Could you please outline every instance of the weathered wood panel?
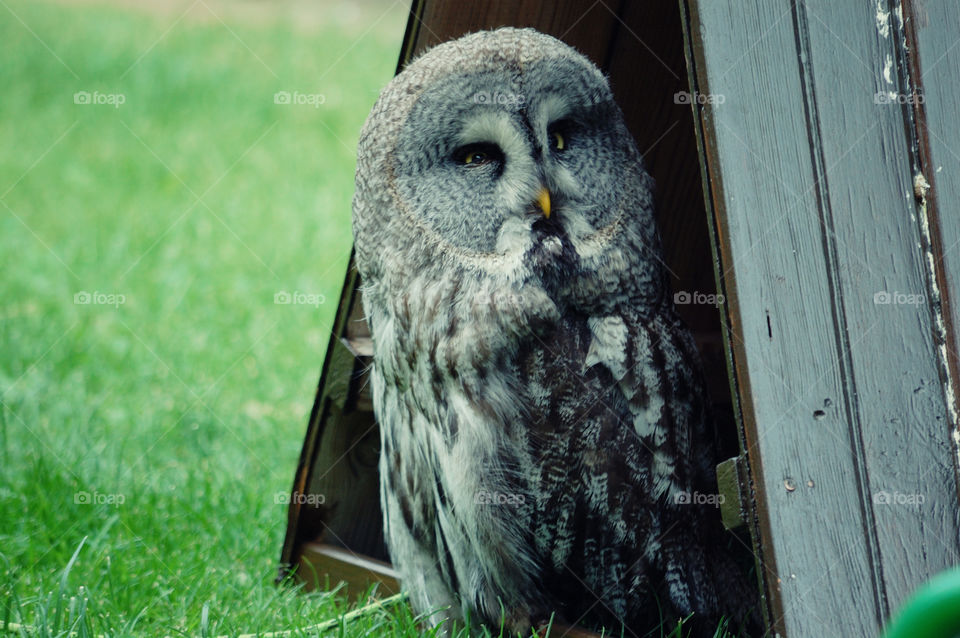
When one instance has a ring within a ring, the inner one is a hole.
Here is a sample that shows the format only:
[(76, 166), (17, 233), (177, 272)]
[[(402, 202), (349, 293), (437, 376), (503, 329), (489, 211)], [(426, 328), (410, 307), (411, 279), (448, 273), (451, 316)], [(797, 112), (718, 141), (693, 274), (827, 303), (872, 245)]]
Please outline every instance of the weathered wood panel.
[(960, 324), (960, 125), (960, 103), (957, 86), (960, 79), (960, 4), (949, 2), (906, 2), (904, 8), (907, 48), (914, 52), (909, 65), (914, 91), (908, 104), (915, 114), (920, 157), (919, 166), (930, 189), (925, 191), (922, 182), (914, 187), (921, 206), (921, 226), (928, 229), (933, 274), (942, 309), (942, 326), (938, 333), (944, 369), (942, 373), (946, 393), (953, 396), (949, 424), (956, 446), (960, 444), (957, 404), (960, 399), (958, 340)]
[(340, 582), (345, 583), (350, 596), (354, 597), (365, 593), (372, 584), (377, 584), (379, 594), (392, 595), (400, 593), (401, 589), (398, 575), (388, 563), (362, 556), (335, 546), (313, 542), (304, 543), (300, 556), (301, 568), (306, 572), (316, 572), (316, 581), (310, 578), (304, 578), (309, 589), (327, 587), (334, 587)]
[[(881, 612), (884, 617), (897, 608), (922, 581), (957, 561), (957, 499), (947, 415), (947, 401), (940, 384), (938, 353), (934, 340), (935, 310), (931, 307), (925, 254), (914, 193), (916, 159), (910, 112), (890, 97), (911, 94), (897, 60), (904, 56), (902, 32), (889, 6), (878, 15), (878, 6), (864, 3), (852, 6), (820, 0), (806, 3), (811, 89), (827, 92), (816, 100), (822, 166), (819, 189), (827, 195), (822, 206), (838, 284), (838, 330), (845, 338), (851, 368), (849, 382), (854, 432), (860, 432), (862, 449), (854, 452), (864, 459), (865, 504), (873, 516), (882, 589)], [(836, 25), (849, 25), (841, 38), (835, 31)], [(954, 539), (952, 546), (943, 544), (943, 537)]]
[(412, 50), (414, 55), (441, 42), (475, 31), (503, 26), (532, 27), (561, 39), (575, 47), (589, 57), (599, 66), (605, 66), (609, 45), (617, 25), (616, 12), (623, 1), (599, 3), (594, 0), (566, 0), (546, 3), (541, 0), (494, 0), (467, 2), (453, 2), (438, 0), (428, 0), (424, 5), (416, 42)]
[(356, 274), (351, 266), (346, 278), (327, 349), (316, 396), (294, 480), (288, 512), (288, 523), (281, 555), (280, 578), (292, 567), (298, 569), (301, 578), (313, 583), (314, 573), (300, 569), (304, 544), (321, 541), (378, 559), (388, 559), (383, 538), (376, 465), (379, 453), (379, 436), (367, 391), (365, 369), (370, 360), (369, 332), (362, 318)]
[[(315, 570), (318, 576), (324, 575), (327, 582), (318, 584), (333, 587), (339, 582), (346, 584), (348, 594), (352, 596), (364, 594), (372, 584), (376, 584), (378, 593), (390, 595), (401, 593), (399, 575), (389, 564), (357, 555), (334, 546), (317, 543), (305, 543), (300, 558), (304, 570), (311, 571)], [(557, 623), (551, 623), (547, 632), (545, 626), (540, 633), (546, 638), (602, 638), (600, 634), (578, 627)]]
[(927, 292), (926, 263), (913, 188), (914, 147), (908, 113), (882, 98), (905, 81), (896, 62), (904, 56), (902, 33), (882, 25), (875, 3), (835, 3), (827, 0), (740, 2), (690, 0), (688, 25), (697, 89), (709, 97), (700, 110), (703, 149), (721, 254), (734, 356), (775, 629), (790, 636), (874, 635), (892, 608), (929, 575), (957, 561), (957, 504), (954, 461), (934, 333), (935, 317)]
[[(791, 635), (813, 635), (807, 627), (795, 627), (790, 606), (803, 603), (810, 608), (809, 619), (874, 608), (871, 567), (865, 542), (855, 536), (839, 539), (822, 534), (799, 533), (788, 539), (787, 530), (829, 529), (833, 521), (845, 520), (852, 528), (865, 528), (862, 511), (849, 497), (859, 493), (857, 474), (848, 464), (852, 442), (844, 425), (833, 418), (820, 425), (811, 423), (814, 410), (822, 409), (826, 397), (839, 404), (841, 383), (836, 364), (829, 286), (819, 225), (816, 202), (798, 200), (795, 194), (811, 192), (815, 183), (804, 124), (803, 93), (789, 2), (768, 2), (747, 7), (718, 2), (693, 3), (691, 21), (700, 92), (725, 103), (703, 108), (709, 175), (721, 242), (721, 254), (751, 467), (756, 486), (762, 541), (776, 628)], [(870, 635), (877, 623), (862, 611), (856, 615), (852, 635)], [(750, 60), (768, 58), (767, 64), (737, 69), (752, 45)], [(844, 572), (842, 582), (828, 576), (831, 570)]]

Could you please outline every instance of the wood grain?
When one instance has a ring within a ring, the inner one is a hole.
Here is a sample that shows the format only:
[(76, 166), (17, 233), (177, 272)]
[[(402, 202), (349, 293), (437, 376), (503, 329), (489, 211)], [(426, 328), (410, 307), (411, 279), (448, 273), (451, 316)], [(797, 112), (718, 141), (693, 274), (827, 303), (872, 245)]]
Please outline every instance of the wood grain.
[(956, 444), (960, 442), (957, 407), (960, 402), (960, 369), (958, 344), (960, 324), (960, 126), (960, 102), (958, 98), (957, 83), (960, 73), (960, 6), (955, 3), (927, 3), (910, 1), (904, 5), (908, 49), (915, 52), (910, 64), (912, 94), (923, 98), (915, 101), (914, 111), (920, 154), (918, 168), (931, 187), (925, 195), (914, 193), (927, 215), (935, 287), (941, 304), (943, 327), (941, 353), (944, 369), (941, 374), (946, 394), (954, 396), (948, 426)]
[[(339, 583), (345, 584), (349, 595), (354, 596), (365, 594), (373, 584), (377, 586), (377, 595), (384, 595), (388, 596), (401, 593), (399, 575), (388, 563), (334, 546), (321, 543), (305, 543), (300, 556), (302, 571), (312, 574), (312, 578), (307, 580), (308, 588), (335, 586)], [(601, 638), (601, 635), (586, 629), (561, 623), (552, 623), (539, 629), (539, 634), (546, 638)]]
[(878, 93), (903, 87), (898, 60), (908, 56), (895, 24), (885, 34), (874, 5), (817, 0), (752, 3), (689, 1), (691, 46), (699, 89), (726, 97), (722, 104), (706, 104), (701, 110), (702, 139), (728, 300), (731, 343), (757, 501), (756, 507), (775, 630), (790, 636), (871, 635), (912, 589), (935, 572), (957, 562), (958, 529), (954, 455), (935, 339), (935, 310), (929, 302), (926, 261), (913, 186), (915, 144), (907, 111), (877, 98)]
[(301, 569), (316, 576), (307, 580), (308, 588), (313, 589), (317, 585), (334, 587), (340, 582), (345, 583), (351, 596), (363, 595), (373, 583), (378, 585), (377, 594), (387, 596), (400, 593), (399, 576), (388, 563), (338, 547), (321, 543), (312, 542), (304, 544), (300, 555)]
[(416, 43), (412, 50), (415, 54), (444, 41), (457, 38), (466, 33), (503, 26), (532, 27), (556, 37), (572, 45), (590, 58), (599, 66), (605, 66), (606, 56), (616, 23), (616, 14), (622, 0), (567, 0), (552, 2), (537, 0), (492, 0), (477, 2), (455, 2), (435, 0), (426, 2)]

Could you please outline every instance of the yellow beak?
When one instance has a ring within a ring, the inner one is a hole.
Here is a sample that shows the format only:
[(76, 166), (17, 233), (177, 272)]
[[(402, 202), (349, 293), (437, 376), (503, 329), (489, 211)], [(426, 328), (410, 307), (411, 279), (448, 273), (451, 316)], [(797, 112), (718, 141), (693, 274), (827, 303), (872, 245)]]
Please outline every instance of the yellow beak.
[(546, 218), (549, 218), (551, 213), (551, 204), (549, 192), (546, 187), (541, 187), (541, 188), (537, 195), (537, 204), (539, 208), (543, 213)]

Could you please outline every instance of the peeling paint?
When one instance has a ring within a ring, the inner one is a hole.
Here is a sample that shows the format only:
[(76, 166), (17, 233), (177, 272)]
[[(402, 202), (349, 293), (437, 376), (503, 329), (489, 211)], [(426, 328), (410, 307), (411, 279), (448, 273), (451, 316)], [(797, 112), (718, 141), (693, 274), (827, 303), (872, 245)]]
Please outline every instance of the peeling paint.
[(884, 38), (888, 38), (890, 34), (890, 12), (885, 10), (883, 0), (876, 0), (876, 25), (879, 35)]
[(947, 332), (943, 315), (941, 291), (936, 276), (935, 262), (932, 248), (927, 203), (927, 195), (931, 187), (928, 181), (922, 173), (914, 175), (914, 192), (917, 198), (921, 232), (924, 242), (923, 250), (926, 260), (931, 296), (931, 309), (934, 321), (934, 326), (939, 362), (944, 372), (943, 388), (954, 447), (960, 462), (960, 421), (954, 384), (949, 372), (949, 362), (947, 344)]
[(883, 70), (883, 76), (885, 81), (889, 84), (893, 84), (892, 74), (893, 66), (893, 60), (891, 55), (887, 53), (886, 57)]
[[(926, 197), (930, 189), (930, 184), (922, 173), (919, 173), (914, 176), (914, 192), (916, 199), (921, 200), (921, 204), (924, 208), (924, 213), (925, 215)], [(925, 228), (925, 232), (928, 232), (929, 228)]]

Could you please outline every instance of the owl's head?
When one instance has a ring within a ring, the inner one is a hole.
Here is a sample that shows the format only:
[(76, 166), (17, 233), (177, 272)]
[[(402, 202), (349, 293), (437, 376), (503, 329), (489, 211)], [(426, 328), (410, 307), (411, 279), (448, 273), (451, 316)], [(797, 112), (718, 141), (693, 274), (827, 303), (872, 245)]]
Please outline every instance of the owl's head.
[[(647, 286), (645, 295), (660, 283), (659, 248), (652, 212), (652, 184), (603, 73), (581, 54), (559, 40), (530, 29), (503, 28), (469, 35), (435, 47), (412, 62), (383, 90), (364, 127), (359, 144), (354, 220), (358, 265), (367, 284), (402, 273), (455, 269), (513, 284), (540, 277), (549, 288), (574, 300)], [(400, 277), (390, 287), (404, 284)]]

